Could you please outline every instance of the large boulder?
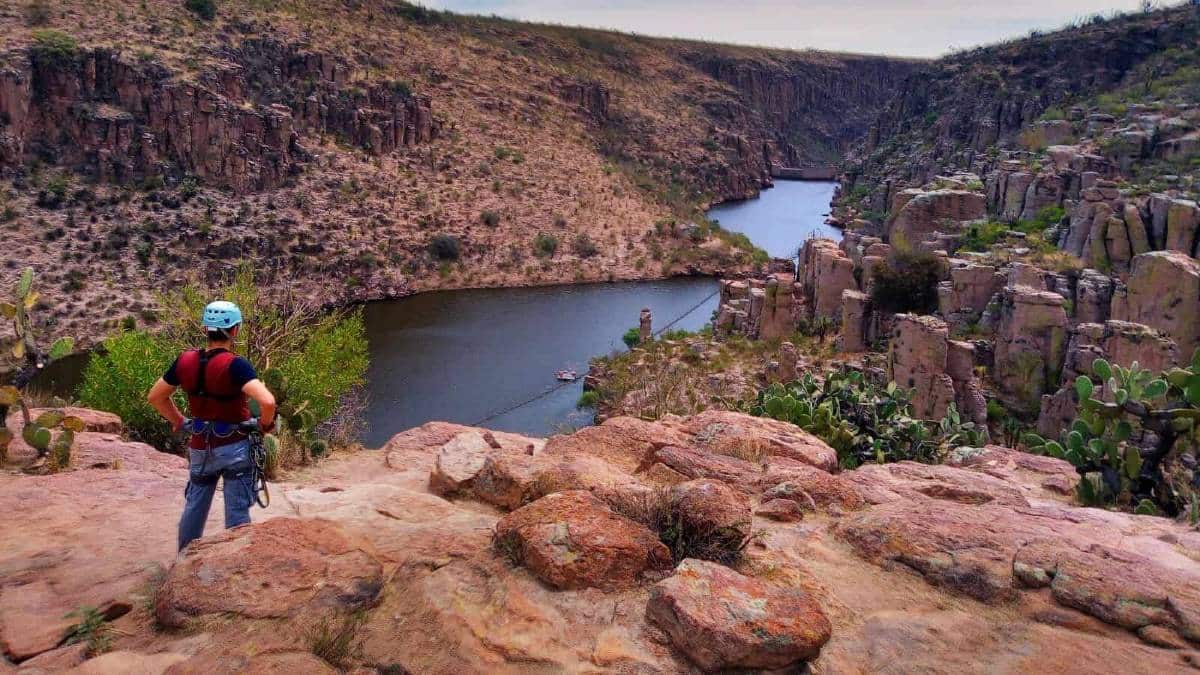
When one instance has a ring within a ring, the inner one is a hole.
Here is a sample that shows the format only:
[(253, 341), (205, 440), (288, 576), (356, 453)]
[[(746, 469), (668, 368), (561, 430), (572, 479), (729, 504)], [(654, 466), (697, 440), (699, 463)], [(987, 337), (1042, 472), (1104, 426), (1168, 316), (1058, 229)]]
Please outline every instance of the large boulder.
[(952, 233), (959, 231), (964, 223), (986, 218), (986, 200), (984, 194), (962, 190), (936, 190), (932, 191), (906, 190), (901, 195), (902, 206), (898, 210), (893, 207), (893, 214), (884, 228), (889, 244), (914, 248), (935, 232)]
[(601, 501), (586, 491), (568, 491), (548, 495), (508, 514), (496, 524), (495, 540), (498, 551), (524, 566), (545, 583), (560, 589), (631, 587), (646, 572), (671, 568), (672, 561), (669, 549), (647, 528), (613, 512)]
[(179, 628), (192, 618), (216, 614), (232, 614), (250, 618), (277, 618), (291, 616), (301, 611), (352, 610), (373, 605), (383, 586), (382, 566), (366, 545), (349, 538), (334, 522), (317, 519), (278, 518), (232, 529), (190, 543), (168, 574), (156, 597), (155, 614), (161, 625)]
[(1187, 359), (1200, 344), (1200, 263), (1189, 255), (1178, 251), (1154, 251), (1134, 257), (1125, 294), (1114, 294), (1112, 318), (1142, 324), (1160, 330), (1175, 341), (1183, 358)]
[(687, 558), (677, 568), (675, 574), (653, 586), (647, 608), (647, 617), (669, 634), (674, 645), (705, 672), (736, 668), (753, 669), (778, 669), (816, 658), (831, 635), (832, 627), (817, 601), (801, 590), (771, 586), (718, 564)]
[(789, 423), (730, 411), (708, 410), (681, 421), (681, 430), (692, 436), (691, 445), (719, 452), (729, 452), (731, 448), (759, 444), (763, 446), (767, 454), (788, 457), (830, 471), (837, 470), (837, 454), (832, 448), (815, 436)]
[(710, 550), (711, 557), (721, 558), (740, 550), (751, 534), (752, 512), (748, 497), (719, 480), (701, 479), (682, 483), (670, 489), (670, 509), (673, 519), (677, 521), (680, 536), (692, 545), (702, 550)]

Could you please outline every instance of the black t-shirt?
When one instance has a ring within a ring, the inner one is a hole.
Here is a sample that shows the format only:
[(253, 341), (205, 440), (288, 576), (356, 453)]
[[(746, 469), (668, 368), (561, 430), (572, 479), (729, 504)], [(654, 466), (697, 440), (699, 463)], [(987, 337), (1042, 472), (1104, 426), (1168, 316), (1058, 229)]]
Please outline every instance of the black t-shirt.
[[(231, 363), (229, 369), (230, 379), (235, 388), (239, 391), (249, 382), (258, 378), (254, 367), (244, 358), (238, 355)], [(169, 385), (177, 387), (181, 384), (176, 371), (178, 363), (178, 357), (164, 374), (162, 379)], [(210, 357), (226, 351), (223, 347), (209, 351)]]

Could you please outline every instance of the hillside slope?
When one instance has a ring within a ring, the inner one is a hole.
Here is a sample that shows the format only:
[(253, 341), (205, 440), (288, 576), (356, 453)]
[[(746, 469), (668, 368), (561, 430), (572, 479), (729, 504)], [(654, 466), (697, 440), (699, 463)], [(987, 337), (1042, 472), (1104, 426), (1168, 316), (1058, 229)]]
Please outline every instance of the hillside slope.
[(154, 293), (190, 272), (215, 279), (242, 261), (252, 261), (277, 288), (288, 287), (323, 303), (393, 297), (424, 289), (640, 278), (745, 266), (751, 258), (744, 241), (675, 229), (708, 203), (751, 195), (770, 182), (771, 164), (830, 162), (857, 137), (916, 62), (863, 56), (773, 51), (641, 38), (606, 32), (461, 17), (392, 2), (222, 0), (212, 21), (195, 16), (175, 0), (63, 2), (0, 7), (0, 163), (7, 269), (33, 264), (55, 290), (43, 297), (59, 329), (91, 337), (100, 321), (153, 322)]

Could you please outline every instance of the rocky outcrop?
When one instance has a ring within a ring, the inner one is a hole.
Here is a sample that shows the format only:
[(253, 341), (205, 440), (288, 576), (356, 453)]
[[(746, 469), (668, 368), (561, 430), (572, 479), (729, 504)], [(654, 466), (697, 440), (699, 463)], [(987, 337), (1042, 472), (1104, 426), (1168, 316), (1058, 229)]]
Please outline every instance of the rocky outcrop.
[(916, 188), (899, 192), (892, 201), (891, 215), (884, 227), (885, 238), (889, 244), (911, 250), (936, 233), (954, 234), (960, 231), (965, 223), (986, 218), (985, 200), (981, 194), (964, 190), (945, 190), (923, 191)]
[(1186, 254), (1176, 251), (1153, 251), (1134, 258), (1126, 288), (1114, 294), (1112, 302), (1112, 317), (1120, 320), (1144, 324), (1162, 332), (1174, 340), (1183, 356), (1189, 356), (1200, 344), (1200, 278), (1200, 262)]
[(915, 416), (926, 419), (942, 419), (953, 402), (964, 418), (981, 424), (986, 421), (986, 408), (979, 382), (974, 373), (974, 347), (969, 343), (950, 340), (948, 325), (938, 317), (903, 314), (897, 316), (891, 341), (888, 362), (888, 378), (899, 386), (912, 391), (911, 405)]
[[(321, 620), (334, 629), (349, 615), (363, 650), (344, 667), (385, 665), (413, 672), (514, 672), (528, 670), (684, 673), (707, 668), (794, 668), (871, 673), (888, 667), (937, 673), (1053, 667), (1056, 672), (1174, 672), (1196, 645), (1197, 533), (1169, 519), (1079, 508), (1068, 503), (1076, 473), (1067, 462), (997, 447), (955, 449), (942, 466), (910, 463), (871, 465), (845, 472), (791, 458), (834, 454), (826, 445), (787, 431), (791, 426), (727, 412), (649, 422), (624, 417), (526, 449), (518, 436), (435, 422), (397, 435), (382, 452), (340, 453), (271, 488), (276, 499), (249, 526), (221, 532), (218, 504), (210, 536), (194, 543), (176, 560), (173, 540), (185, 467), (168, 476), (129, 468), (84, 469), (47, 476), (0, 473), (0, 507), (11, 518), (0, 556), (0, 644), (25, 667), (79, 657), (58, 647), (68, 612), (90, 605), (116, 620), (111, 653), (84, 661), (78, 672), (208, 672), (219, 670), (325, 672), (305, 636)], [(506, 457), (520, 454), (551, 466), (589, 460), (622, 478), (616, 491), (553, 491), (506, 515), (475, 495), (469, 482), (446, 500), (430, 491), (430, 475), (461, 449)], [(681, 509), (699, 525), (726, 524), (752, 536), (735, 568), (689, 558), (674, 570), (645, 565), (672, 530), (654, 536), (614, 514), (639, 504)], [(716, 477), (667, 488), (656, 456), (685, 448), (696, 462), (732, 461), (731, 483)], [(516, 533), (541, 555), (516, 568), (492, 539), (495, 531)], [(145, 598), (156, 597), (170, 624), (187, 623), (187, 634), (155, 629)], [(561, 578), (597, 580), (586, 588), (566, 588), (543, 580)], [(635, 495), (666, 495), (638, 503)], [(764, 458), (752, 462), (725, 453)]]
[[(837, 156), (865, 133), (877, 112), (904, 79), (919, 67), (919, 62), (859, 55), (840, 55), (832, 59), (815, 59), (801, 53), (749, 56), (740, 52), (698, 47), (684, 51), (684, 58), (715, 79), (730, 86), (733, 92), (728, 103), (730, 117), (739, 115), (738, 108), (746, 107), (758, 112), (765, 124), (760, 133), (767, 144), (771, 158), (782, 165), (794, 167), (815, 163), (826, 164), (828, 156)], [(800, 146), (795, 139), (806, 139)]]
[(428, 98), (414, 96), (406, 89), (381, 85), (353, 92), (346, 88), (347, 66), (331, 57), (268, 41), (250, 41), (242, 50), (230, 53), (232, 64), (195, 82), (186, 82), (158, 64), (139, 62), (117, 51), (100, 48), (61, 54), (35, 48), (10, 60), (14, 65), (0, 72), (0, 90), (5, 92), (0, 130), (0, 169), (13, 169), (35, 153), (105, 181), (128, 183), (165, 174), (177, 178), (188, 175), (241, 192), (279, 187), (306, 162), (308, 154), (301, 141), (303, 133), (339, 135), (376, 155), (430, 140), (437, 133)]
[(949, 324), (962, 326), (979, 319), (994, 295), (1004, 286), (1005, 279), (995, 266), (975, 263), (954, 258), (950, 259), (949, 279), (940, 283), (938, 287), (938, 312)]
[(705, 672), (737, 668), (775, 669), (814, 659), (831, 636), (832, 626), (818, 603), (804, 592), (771, 586), (717, 564), (688, 558), (677, 567), (674, 575), (653, 587), (647, 609), (647, 617), (669, 634), (674, 645)]
[(231, 614), (247, 618), (278, 618), (321, 607), (352, 611), (373, 605), (383, 586), (382, 567), (367, 545), (350, 539), (332, 521), (279, 518), (238, 528), (192, 542), (182, 553), (155, 597), (155, 616), (163, 626), (179, 628), (190, 619), (217, 614)]
[(1028, 286), (1019, 285), (1004, 288), (1001, 293), (996, 331), (995, 358), (993, 377), (1003, 395), (1009, 399), (1015, 408), (1034, 412), (1039, 408), (1042, 394), (1057, 390), (1059, 377), (1066, 351), (1068, 320), (1062, 296), (1050, 291), (1041, 291)]
[(590, 493), (581, 491), (566, 491), (548, 495), (505, 516), (496, 524), (495, 539), (497, 548), (530, 571), (547, 584), (559, 589), (608, 588), (633, 585), (647, 571), (670, 569), (672, 563), (670, 551), (644, 526), (611, 512), (604, 504)]
[(854, 272), (854, 263), (835, 242), (824, 239), (813, 239), (805, 242), (797, 275), (797, 281), (803, 290), (806, 311), (810, 317), (822, 317), (837, 320), (842, 318), (842, 292), (848, 290), (860, 290)]

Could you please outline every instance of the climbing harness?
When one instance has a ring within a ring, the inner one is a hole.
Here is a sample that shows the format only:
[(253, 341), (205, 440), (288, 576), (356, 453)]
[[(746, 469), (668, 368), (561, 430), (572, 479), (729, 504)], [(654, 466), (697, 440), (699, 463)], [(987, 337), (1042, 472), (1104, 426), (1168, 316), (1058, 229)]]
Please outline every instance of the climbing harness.
[(267, 508), (270, 503), (270, 496), (265, 472), (266, 456), (264, 437), (257, 419), (253, 419), (241, 424), (241, 430), (247, 434), (250, 443), (251, 471), (251, 484), (256, 503), (263, 508)]

